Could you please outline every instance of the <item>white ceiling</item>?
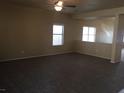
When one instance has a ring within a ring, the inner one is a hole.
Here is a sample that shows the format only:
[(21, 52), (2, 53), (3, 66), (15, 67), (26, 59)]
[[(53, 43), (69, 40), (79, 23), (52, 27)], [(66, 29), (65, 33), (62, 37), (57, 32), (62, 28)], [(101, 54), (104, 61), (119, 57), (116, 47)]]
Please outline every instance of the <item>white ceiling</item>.
[[(121, 7), (124, 6), (124, 0), (63, 0), (64, 2), (65, 7), (67, 5), (75, 5), (78, 7), (74, 8), (64, 7), (63, 12), (66, 13), (81, 13), (93, 11), (98, 10), (113, 8)], [(4, 2), (15, 4), (20, 5), (32, 7), (47, 9), (53, 11), (54, 11), (54, 3), (58, 1), (59, 0), (4, 0)]]

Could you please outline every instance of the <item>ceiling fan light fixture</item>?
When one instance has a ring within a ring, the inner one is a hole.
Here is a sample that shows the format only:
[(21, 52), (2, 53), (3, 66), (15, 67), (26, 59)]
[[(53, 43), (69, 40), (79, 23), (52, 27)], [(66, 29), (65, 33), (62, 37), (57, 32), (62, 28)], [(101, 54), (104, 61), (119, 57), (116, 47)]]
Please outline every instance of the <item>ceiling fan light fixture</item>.
[(63, 1), (59, 0), (61, 1), (56, 2), (54, 6), (54, 9), (57, 11), (61, 11), (63, 8)]
[(58, 6), (56, 5), (55, 4), (54, 9), (59, 12), (60, 11), (62, 10), (62, 6)]

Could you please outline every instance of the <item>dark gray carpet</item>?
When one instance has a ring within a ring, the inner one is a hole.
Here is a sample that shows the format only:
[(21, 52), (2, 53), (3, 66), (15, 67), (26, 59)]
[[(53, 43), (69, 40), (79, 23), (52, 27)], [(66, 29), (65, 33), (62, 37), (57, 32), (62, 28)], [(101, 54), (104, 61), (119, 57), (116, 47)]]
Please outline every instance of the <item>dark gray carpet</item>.
[[(2, 63), (0, 63), (0, 93), (117, 93), (122, 89), (124, 88), (124, 63), (112, 64), (108, 60), (95, 57), (91, 56), (84, 55), (73, 53), (69, 53), (71, 54), (67, 54), (52, 56), (36, 58), (21, 60), (13, 61)], [(2, 89), (6, 89), (7, 90), (2, 90)]]

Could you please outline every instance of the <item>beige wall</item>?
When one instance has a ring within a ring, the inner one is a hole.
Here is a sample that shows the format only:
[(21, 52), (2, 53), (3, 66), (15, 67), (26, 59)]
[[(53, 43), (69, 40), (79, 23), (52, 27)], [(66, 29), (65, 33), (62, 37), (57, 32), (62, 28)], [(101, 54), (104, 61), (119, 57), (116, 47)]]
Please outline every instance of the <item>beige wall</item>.
[[(99, 43), (85, 43), (81, 41), (81, 34), (82, 36), (81, 30), (83, 29), (81, 29), (85, 22), (81, 20), (73, 19), (72, 19), (70, 15), (66, 15), (61, 13), (51, 12), (35, 8), (31, 8), (23, 6), (19, 6), (6, 4), (7, 5), (4, 4), (0, 5), (0, 31), (0, 60), (4, 60), (20, 58), (27, 57), (36, 56), (47, 55), (51, 55), (60, 53), (73, 52), (77, 52), (81, 53), (110, 59), (111, 57), (111, 44)], [(65, 29), (64, 34), (64, 44), (63, 46), (55, 47), (52, 46), (52, 26), (54, 23), (57, 24), (64, 24)]]
[[(47, 12), (44, 10), (37, 9), (20, 6), (10, 5), (1, 5), (0, 8), (0, 60), (5, 60), (19, 58), (34, 56), (47, 55), (61, 53), (70, 52), (74, 51), (74, 44), (76, 27), (75, 24), (77, 24), (77, 21), (72, 19), (71, 18), (69, 15), (63, 15), (65, 14)], [(55, 47), (52, 46), (52, 25), (55, 23), (64, 24), (65, 29), (64, 34), (64, 44), (63, 46)]]
[[(123, 20), (122, 15), (120, 18), (120, 15), (124, 14), (124, 7), (119, 7), (121, 8), (117, 8), (109, 9), (101, 10), (90, 12), (77, 14), (72, 17), (79, 19), (82, 19), (86, 18), (84, 19), (91, 18), (89, 19), (104, 17), (110, 17), (114, 16), (115, 17), (115, 21), (114, 24), (115, 22), (114, 29), (113, 37), (112, 50), (111, 48), (112, 51), (111, 62), (114, 63), (120, 62), (120, 54), (122, 46), (122, 43), (121, 44), (121, 46), (118, 42), (119, 42), (123, 42), (121, 40), (121, 35), (118, 34), (121, 34), (120, 28), (121, 30), (123, 28)], [(121, 25), (122, 27), (120, 27)], [(119, 46), (117, 45), (119, 44)]]
[(83, 26), (91, 26), (96, 27), (96, 37), (95, 41), (101, 43), (107, 43), (112, 44), (113, 35), (115, 19), (114, 17), (106, 17), (106, 18), (92, 19), (94, 20), (89, 19), (91, 20), (84, 20), (83, 22)]
[(115, 47), (116, 45), (115, 52), (115, 62), (117, 62), (124, 61), (124, 60), (121, 60), (121, 56), (123, 56), (124, 56), (124, 54), (122, 55), (121, 54), (123, 47), (124, 49), (124, 44), (123, 40), (124, 36), (124, 14), (122, 14), (118, 16), (118, 27), (116, 35)]
[[(104, 18), (89, 20), (83, 20), (80, 26), (80, 29), (78, 33), (77, 47), (77, 51), (80, 53), (91, 55), (100, 57), (104, 58), (111, 59), (112, 47), (113, 34), (114, 28), (114, 23), (115, 19), (113, 17), (111, 18)], [(91, 26), (96, 27), (96, 38), (95, 42), (91, 43), (93, 42), (83, 42), (81, 41), (82, 37), (82, 27), (85, 26)]]
[(103, 58), (107, 59), (111, 59), (111, 53), (112, 45), (111, 44), (99, 43), (84, 42), (83, 42), (81, 41), (77, 43), (77, 51), (78, 53), (90, 55)]

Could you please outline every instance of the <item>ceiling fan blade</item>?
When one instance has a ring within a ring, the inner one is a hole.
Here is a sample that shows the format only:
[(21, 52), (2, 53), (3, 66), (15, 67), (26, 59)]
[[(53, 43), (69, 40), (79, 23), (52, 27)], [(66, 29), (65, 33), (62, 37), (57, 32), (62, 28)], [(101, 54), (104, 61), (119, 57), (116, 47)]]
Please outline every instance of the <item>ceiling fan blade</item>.
[(77, 6), (75, 5), (66, 5), (63, 7), (67, 7), (74, 8)]

